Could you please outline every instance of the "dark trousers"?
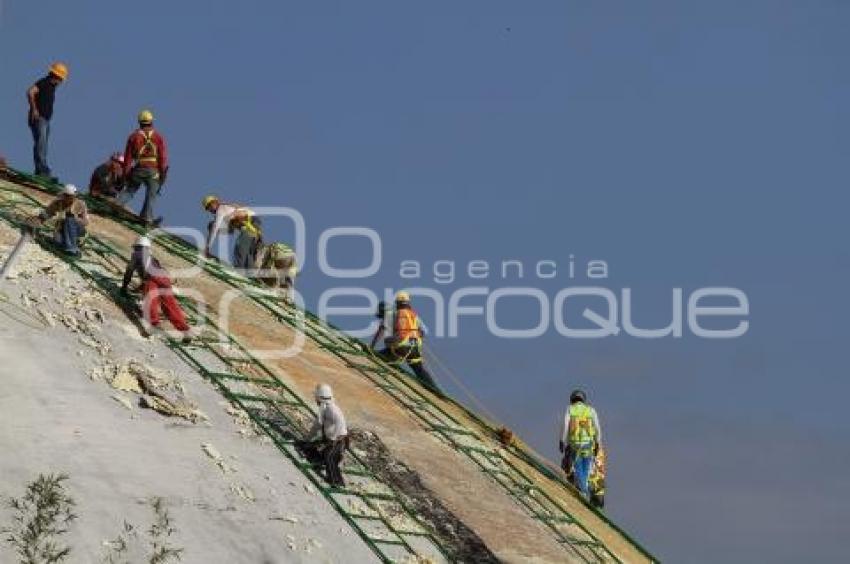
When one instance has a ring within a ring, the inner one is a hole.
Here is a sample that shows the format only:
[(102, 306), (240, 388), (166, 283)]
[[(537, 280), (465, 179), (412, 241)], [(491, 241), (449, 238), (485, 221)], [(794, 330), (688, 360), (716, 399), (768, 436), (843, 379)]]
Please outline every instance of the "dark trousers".
[(345, 482), (340, 467), (345, 450), (348, 444), (348, 437), (346, 436), (334, 441), (326, 440), (322, 440), (314, 442), (305, 441), (298, 444), (305, 456), (311, 463), (324, 466), (327, 480), (332, 486), (341, 487), (345, 487)]
[(139, 216), (147, 223), (153, 222), (153, 209), (154, 203), (159, 193), (160, 185), (160, 179), (158, 171), (154, 169), (143, 167), (136, 167), (131, 173), (125, 193), (127, 201), (133, 197), (142, 184), (146, 186), (145, 200)]
[(378, 353), (384, 360), (392, 364), (406, 363), (419, 381), (426, 387), (433, 392), (443, 397), (444, 394), (428, 371), (425, 368), (419, 347), (397, 346), (395, 347), (388, 347)]
[(50, 176), (51, 171), (47, 161), (48, 155), (48, 143), (50, 132), (50, 122), (42, 117), (29, 124), (33, 138), (33, 154), (35, 173), (37, 175)]

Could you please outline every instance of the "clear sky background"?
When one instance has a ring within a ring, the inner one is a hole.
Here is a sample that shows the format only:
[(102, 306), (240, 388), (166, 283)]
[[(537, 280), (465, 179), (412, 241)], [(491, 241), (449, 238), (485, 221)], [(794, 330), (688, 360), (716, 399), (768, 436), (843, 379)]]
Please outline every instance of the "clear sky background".
[[(0, 151), (23, 169), (32, 167), (23, 93), (54, 58), (69, 63), (71, 78), (58, 94), (50, 161), (61, 178), (85, 185), (92, 167), (123, 144), (139, 109), (150, 106), (170, 144), (174, 166), (159, 206), (169, 224), (205, 225), (199, 199), (211, 189), (245, 204), (294, 206), (305, 215), (310, 246), (300, 287), (311, 306), (333, 282), (318, 272), (315, 240), (326, 227), (363, 224), (382, 235), (385, 261), (379, 274), (359, 284), (375, 289), (404, 285), (397, 271), (400, 260), (432, 261), (486, 259), (497, 268), (502, 259), (555, 260), (560, 268), (555, 280), (523, 280), (553, 296), (561, 287), (593, 283), (580, 274), (569, 280), (566, 263), (602, 259), (610, 265), (609, 289), (633, 288), (637, 321), (649, 327), (669, 322), (672, 287), (739, 286), (751, 299), (751, 330), (738, 340), (639, 340), (626, 335), (593, 341), (566, 340), (553, 331), (536, 340), (500, 340), (487, 335), (481, 319), (464, 320), (459, 339), (432, 339), (432, 348), (500, 418), (549, 457), (556, 456), (556, 426), (571, 388), (583, 386), (600, 412), (610, 453), (609, 514), (663, 559), (670, 562), (846, 561), (850, 490), (847, 357), (850, 257), (846, 245), (850, 3), (837, 1), (553, 2), (169, 2), (125, 3), (6, 0), (0, 6)], [(534, 325), (533, 303), (512, 299), (499, 308), (499, 323), (514, 327)], [(336, 265), (364, 265), (367, 247), (354, 241), (334, 246)], [(462, 275), (450, 286), (419, 280), (445, 293), (479, 282)], [(291, 238), (286, 224), (271, 223), (269, 238)], [(483, 282), (492, 289), (518, 283), (493, 277)], [(423, 303), (423, 318), (433, 322), (433, 312)]]

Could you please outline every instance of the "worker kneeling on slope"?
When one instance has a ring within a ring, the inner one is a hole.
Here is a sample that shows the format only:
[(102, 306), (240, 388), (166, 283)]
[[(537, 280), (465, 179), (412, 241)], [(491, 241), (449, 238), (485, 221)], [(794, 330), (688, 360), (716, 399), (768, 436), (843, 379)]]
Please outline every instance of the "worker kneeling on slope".
[(594, 408), (587, 404), (585, 392), (576, 389), (570, 396), (570, 405), (566, 411), (559, 439), (559, 449), (564, 455), (562, 462), (562, 467), (567, 474), (570, 480), (586, 499), (590, 498), (589, 480), (594, 464), (594, 458), (599, 451), (601, 443), (601, 429), (597, 414)]
[(212, 257), (211, 249), (214, 241), (219, 232), (226, 228), (229, 234), (237, 233), (233, 251), (233, 266), (240, 269), (253, 269), (256, 263), (257, 253), (262, 242), (262, 235), (261, 222), (252, 210), (247, 207), (235, 204), (221, 202), (217, 195), (208, 195), (202, 199), (202, 205), (205, 210), (214, 215), (214, 220), (208, 224), (208, 234), (204, 252), (206, 257)]
[(266, 285), (275, 289), (283, 289), (285, 299), (291, 303), (294, 299), (294, 288), (297, 271), (297, 262), (295, 252), (288, 245), (279, 242), (268, 245), (261, 245), (257, 255), (255, 265), (258, 270), (258, 279)]
[(152, 328), (158, 328), (160, 323), (160, 305), (175, 329), (184, 333), (183, 342), (188, 343), (191, 339), (189, 334), (190, 328), (187, 323), (185, 314), (175, 298), (172, 283), (167, 272), (160, 263), (151, 253), (151, 241), (146, 237), (142, 236), (135, 242), (131, 256), (124, 274), (121, 292), (124, 296), (128, 296), (128, 287), (134, 274), (138, 274), (142, 282), (143, 301), (142, 305), (143, 321)]
[(116, 198), (123, 189), (125, 184), (124, 169), (124, 156), (120, 153), (114, 153), (109, 160), (97, 167), (92, 174), (89, 185), (89, 193), (91, 196), (104, 198)]
[(334, 401), (331, 387), (327, 384), (321, 384), (316, 387), (314, 394), (318, 409), (316, 419), (308, 433), (306, 440), (296, 442), (297, 446), (311, 462), (324, 465), (326, 472), (326, 478), (331, 485), (337, 487), (344, 487), (345, 483), (340, 467), (344, 452), (348, 445), (348, 433), (346, 421), (341, 409)]
[(67, 253), (76, 256), (80, 256), (79, 242), (80, 238), (85, 235), (85, 228), (89, 222), (88, 211), (85, 202), (77, 197), (77, 188), (73, 185), (69, 184), (64, 186), (60, 195), (55, 199), (41, 212), (36, 216), (29, 219), (28, 223), (33, 226), (41, 224), (57, 215), (61, 215), (61, 218), (55, 221), (54, 241)]
[[(390, 325), (393, 333), (384, 339), (386, 348), (376, 353), (388, 362), (394, 364), (406, 363), (414, 373), (421, 383), (435, 393), (442, 396), (442, 392), (428, 371), (424, 368), (422, 353), (423, 331), (417, 314), (410, 304), (410, 297), (407, 292), (399, 291), (395, 298), (395, 309), (392, 313), (392, 321)], [(374, 350), (377, 343), (387, 330), (386, 313), (383, 302), (379, 306), (377, 315), (381, 322), (371, 344), (371, 349)]]

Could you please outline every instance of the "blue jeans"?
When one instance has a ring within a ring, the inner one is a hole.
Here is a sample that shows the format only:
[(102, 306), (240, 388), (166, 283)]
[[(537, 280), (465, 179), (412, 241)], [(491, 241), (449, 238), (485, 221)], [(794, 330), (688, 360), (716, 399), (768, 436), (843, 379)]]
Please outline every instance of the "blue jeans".
[(85, 234), (85, 230), (76, 217), (71, 216), (65, 218), (62, 223), (59, 233), (59, 244), (65, 252), (76, 255), (80, 254), (78, 243), (81, 236)]
[(48, 143), (50, 131), (50, 122), (42, 117), (29, 124), (32, 133), (34, 145), (33, 148), (33, 154), (35, 170), (36, 175), (50, 176), (51, 171), (47, 162), (48, 152)]
[(589, 497), (589, 479), (593, 464), (594, 458), (591, 452), (585, 455), (572, 452), (571, 455), (572, 459), (573, 479), (574, 485), (587, 497)]
[(137, 167), (131, 172), (127, 187), (119, 196), (119, 203), (126, 204), (131, 200), (142, 184), (146, 186), (145, 200), (141, 211), (139, 215), (145, 222), (149, 223), (153, 221), (153, 206), (160, 190), (159, 174), (157, 170), (141, 167)]

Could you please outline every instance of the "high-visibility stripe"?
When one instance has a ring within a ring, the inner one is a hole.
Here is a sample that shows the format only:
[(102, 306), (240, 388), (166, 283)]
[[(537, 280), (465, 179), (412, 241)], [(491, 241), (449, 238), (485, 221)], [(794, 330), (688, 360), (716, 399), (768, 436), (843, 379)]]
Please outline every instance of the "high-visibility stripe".
[(419, 326), (419, 322), (417, 314), (411, 309), (407, 308), (396, 310), (395, 316), (394, 333), (399, 343), (410, 340), (421, 341), (421, 334)]

